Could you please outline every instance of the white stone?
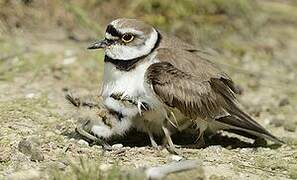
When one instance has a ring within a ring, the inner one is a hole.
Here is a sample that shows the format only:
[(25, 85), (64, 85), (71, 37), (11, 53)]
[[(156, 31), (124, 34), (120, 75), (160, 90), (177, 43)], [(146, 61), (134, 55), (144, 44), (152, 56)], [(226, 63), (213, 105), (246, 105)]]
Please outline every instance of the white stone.
[(170, 159), (174, 161), (179, 161), (183, 159), (183, 157), (176, 155), (171, 155)]
[(97, 145), (93, 145), (92, 148), (98, 150), (102, 150), (102, 146)]
[(30, 99), (34, 97), (36, 95), (33, 93), (29, 93), (25, 95), (25, 97)]
[(119, 149), (123, 148), (123, 144), (114, 144), (113, 146), (112, 144), (112, 149)]
[(65, 58), (63, 61), (63, 65), (69, 65), (75, 62), (77, 59), (76, 57), (67, 57), (69, 58)]
[(77, 143), (81, 145), (88, 146), (89, 146), (89, 143), (86, 141), (82, 139), (80, 139)]

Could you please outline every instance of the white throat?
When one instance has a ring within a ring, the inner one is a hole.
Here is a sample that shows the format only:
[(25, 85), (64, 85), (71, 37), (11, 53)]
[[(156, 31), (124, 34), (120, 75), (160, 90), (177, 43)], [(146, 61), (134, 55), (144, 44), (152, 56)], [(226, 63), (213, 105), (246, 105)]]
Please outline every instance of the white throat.
[(145, 43), (140, 46), (128, 46), (117, 44), (118, 45), (113, 45), (108, 48), (105, 50), (105, 54), (111, 58), (114, 59), (128, 60), (143, 56), (149, 54), (154, 47), (156, 43), (158, 40), (158, 33), (154, 28), (149, 37), (145, 42)]

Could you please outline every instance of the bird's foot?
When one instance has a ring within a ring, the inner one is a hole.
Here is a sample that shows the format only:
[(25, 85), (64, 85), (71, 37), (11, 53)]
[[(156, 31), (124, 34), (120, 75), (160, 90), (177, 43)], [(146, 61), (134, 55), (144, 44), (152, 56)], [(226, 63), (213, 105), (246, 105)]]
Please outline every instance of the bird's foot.
[(151, 144), (152, 148), (157, 150), (161, 150), (162, 149), (160, 145), (159, 147), (155, 140), (152, 133), (149, 131), (148, 132), (149, 137)]
[(181, 155), (181, 152), (177, 149), (175, 145), (171, 146), (168, 144), (165, 146), (168, 152), (175, 155)]
[(164, 139), (163, 142), (165, 146), (168, 151), (169, 152), (176, 155), (180, 155), (181, 153), (177, 150), (176, 146), (177, 148), (176, 144), (175, 146), (171, 138), (170, 131), (164, 126), (162, 126), (162, 130), (163, 130), (165, 137), (164, 135)]
[(89, 122), (90, 121), (86, 121), (86, 122), (82, 124), (78, 124), (76, 128), (76, 132), (78, 133), (85, 138), (89, 139), (89, 140), (93, 141), (93, 144), (98, 144), (102, 146), (103, 150), (110, 150), (112, 149), (110, 145), (104, 140), (98, 137), (92, 133), (88, 132), (85, 128), (85, 127)]

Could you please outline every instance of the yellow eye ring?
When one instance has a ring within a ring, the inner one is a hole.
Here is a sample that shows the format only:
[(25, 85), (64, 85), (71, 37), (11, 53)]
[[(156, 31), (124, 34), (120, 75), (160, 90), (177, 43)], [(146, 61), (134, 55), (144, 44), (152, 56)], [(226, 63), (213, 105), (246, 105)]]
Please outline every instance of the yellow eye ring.
[(121, 39), (124, 43), (128, 43), (132, 41), (134, 39), (134, 35), (130, 34), (124, 34), (121, 38)]

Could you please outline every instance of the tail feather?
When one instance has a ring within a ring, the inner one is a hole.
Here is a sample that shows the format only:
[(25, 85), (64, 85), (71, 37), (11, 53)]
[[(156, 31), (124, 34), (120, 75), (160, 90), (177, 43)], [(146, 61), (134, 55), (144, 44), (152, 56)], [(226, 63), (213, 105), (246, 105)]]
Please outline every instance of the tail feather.
[[(238, 102), (237, 102), (234, 94), (236, 90), (232, 81), (229, 81), (223, 78), (219, 80), (212, 79), (212, 85), (215, 89), (224, 99), (226, 104), (225, 105), (224, 109), (227, 111), (228, 115), (222, 117), (218, 117), (215, 122), (221, 123), (221, 125), (225, 126), (229, 129), (237, 131), (246, 136), (247, 136), (247, 134), (272, 140), (274, 142), (280, 144), (284, 143), (283, 142), (274, 136), (253, 119), (246, 113), (239, 108)], [(225, 88), (228, 87), (230, 88)], [(244, 132), (246, 133), (241, 133)]]
[(263, 127), (250, 117), (246, 114), (239, 117), (237, 117), (232, 115), (223, 117), (216, 119), (217, 124), (218, 123), (221, 123), (225, 125), (227, 131), (228, 130), (232, 131), (235, 133), (242, 135), (246, 137), (255, 139), (257, 137), (268, 139), (278, 144), (283, 144), (284, 142), (280, 140), (265, 129)]

